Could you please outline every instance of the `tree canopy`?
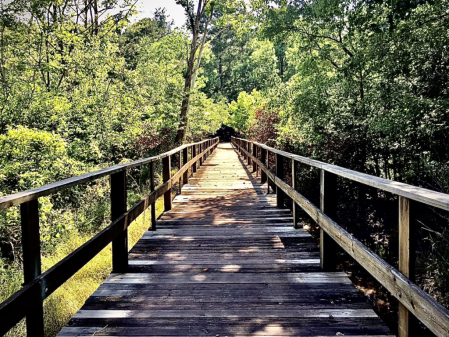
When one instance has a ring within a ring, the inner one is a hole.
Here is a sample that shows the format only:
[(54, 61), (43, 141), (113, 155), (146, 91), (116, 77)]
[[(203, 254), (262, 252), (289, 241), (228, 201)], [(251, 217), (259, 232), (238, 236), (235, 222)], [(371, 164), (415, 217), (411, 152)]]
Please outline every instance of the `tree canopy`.
[[(224, 124), (231, 126), (245, 137), (302, 155), (378, 176), (449, 193), (449, 2), (445, 0), (176, 0), (186, 15), (184, 26), (176, 29), (167, 9), (159, 8), (149, 17), (136, 20), (135, 0), (38, 0), (15, 0), (1, 5), (0, 29), (0, 196), (24, 190), (111, 165), (157, 154), (184, 142), (196, 141), (213, 134)], [(85, 191), (72, 191), (67, 195), (43, 199), (43, 240), (45, 244), (71, 230), (90, 232), (104, 224), (107, 182), (100, 182)], [(340, 191), (348, 201), (338, 212), (342, 218), (346, 215), (348, 227), (366, 240), (377, 253), (389, 257), (396, 220), (386, 220), (385, 206), (392, 198), (342, 183)], [(427, 241), (422, 248), (430, 258), (422, 273), (423, 284), (432, 278), (431, 293), (447, 305), (449, 301), (449, 264), (449, 245), (448, 216), (435, 211), (432, 216), (418, 219), (417, 228)], [(21, 257), (19, 212), (16, 208), (0, 214), (0, 250), (3, 266), (13, 266)], [(299, 178), (305, 189), (315, 183), (313, 173), (303, 170)], [(95, 193), (99, 200), (92, 212), (88, 193)], [(378, 208), (369, 209), (365, 200), (371, 200)], [(56, 224), (56, 215), (64, 219)], [(354, 205), (365, 202), (364, 207)]]

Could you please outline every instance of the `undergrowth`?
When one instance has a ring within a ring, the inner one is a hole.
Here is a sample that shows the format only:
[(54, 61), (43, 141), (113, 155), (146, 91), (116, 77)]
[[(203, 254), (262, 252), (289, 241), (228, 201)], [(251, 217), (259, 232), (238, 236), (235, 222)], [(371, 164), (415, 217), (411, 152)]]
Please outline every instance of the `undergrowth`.
[[(90, 295), (101, 285), (111, 272), (111, 245), (109, 245), (44, 301), (45, 337), (53, 337), (63, 328), (74, 314), (79, 310)], [(46, 270), (61, 260), (92, 237), (73, 229), (59, 238), (51, 255), (43, 255), (42, 260), (42, 271)], [(18, 264), (7, 268), (1, 263), (0, 268), (0, 301), (2, 302), (20, 289), (23, 281), (23, 275), (22, 267)], [(131, 249), (149, 227), (151, 223), (150, 213), (148, 209), (144, 214), (137, 218), (129, 228), (128, 233), (129, 250)], [(26, 337), (25, 319), (15, 326), (4, 336), (11, 337)], [(157, 216), (163, 212), (163, 200), (159, 199), (156, 203), (156, 210)]]

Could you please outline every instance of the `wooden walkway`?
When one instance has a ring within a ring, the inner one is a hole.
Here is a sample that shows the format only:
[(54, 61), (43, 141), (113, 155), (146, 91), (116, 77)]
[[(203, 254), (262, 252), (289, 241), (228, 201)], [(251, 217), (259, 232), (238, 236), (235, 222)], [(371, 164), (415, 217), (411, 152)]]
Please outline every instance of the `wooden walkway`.
[(289, 210), (276, 208), (274, 196), (266, 194), (266, 190), (242, 162), (229, 144), (220, 144), (173, 202), (173, 209), (162, 215), (156, 232), (147, 232), (130, 252), (129, 271), (123, 274), (112, 274), (89, 299), (58, 336), (62, 337), (85, 336), (323, 336), (383, 336), (392, 334), (343, 272), (321, 272), (319, 262), (319, 249), (315, 241), (306, 230), (292, 228), (292, 216)]

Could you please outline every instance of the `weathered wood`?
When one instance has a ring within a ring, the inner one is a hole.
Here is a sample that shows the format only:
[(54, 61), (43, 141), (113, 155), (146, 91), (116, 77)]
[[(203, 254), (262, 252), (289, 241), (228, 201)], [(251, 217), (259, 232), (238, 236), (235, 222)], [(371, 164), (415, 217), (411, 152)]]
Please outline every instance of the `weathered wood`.
[[(182, 159), (183, 165), (186, 165), (188, 161), (188, 148), (184, 148), (182, 154), (183, 152)], [(186, 170), (183, 175), (183, 184), (188, 184), (188, 170)]]
[[(197, 149), (196, 145), (193, 145), (192, 148), (192, 156), (194, 159), (197, 155)], [(192, 172), (193, 174), (197, 172), (197, 165), (196, 160), (194, 164), (193, 162), (192, 168)]]
[[(124, 171), (130, 168), (136, 167), (153, 162), (172, 155), (187, 147), (194, 145), (192, 144), (187, 144), (154, 157), (146, 158), (129, 163), (114, 166), (93, 172), (63, 180), (36, 188), (2, 197), (0, 197), (0, 210), (4, 209), (32, 200), (36, 199), (42, 196), (45, 196), (70, 187), (87, 183), (98, 179), (102, 177), (108, 176), (118, 172)], [(203, 141), (195, 144), (201, 144), (207, 141)], [(218, 141), (218, 138), (214, 138), (215, 141)]]
[[(410, 227), (410, 200), (401, 196), (399, 198), (399, 271), (414, 283), (415, 278), (415, 251), (413, 231)], [(411, 334), (411, 324), (412, 318), (408, 310), (403, 304), (399, 303), (398, 328), (398, 337), (409, 337)]]
[[(267, 166), (267, 150), (262, 148), (260, 148), (261, 152), (261, 157), (260, 161), (264, 164), (263, 165)], [(261, 182), (262, 184), (267, 182), (267, 176), (264, 170), (261, 169)]]
[[(449, 313), (447, 309), (442, 306), (396, 269), (384, 261), (326, 215), (297, 191), (295, 191), (282, 180), (277, 177), (259, 162), (259, 166), (267, 173), (268, 178), (273, 180), (276, 185), (280, 188), (306, 211), (316, 223), (350, 255), (388, 290), (416, 317), (433, 332), (439, 336), (445, 336), (449, 335)], [(276, 151), (277, 154), (282, 151)]]
[(263, 144), (255, 142), (259, 146), (272, 152), (297, 161), (326, 171), (351, 180), (401, 196), (432, 206), (445, 210), (449, 210), (449, 195), (442, 193), (386, 179), (366, 174), (315, 160), (272, 148)]
[[(282, 155), (276, 154), (276, 176), (280, 179), (284, 179), (284, 158)], [(281, 188), (277, 186), (276, 189), (276, 193), (277, 207), (284, 207), (285, 199), (285, 195)]]
[[(39, 225), (39, 209), (38, 200), (36, 199), (20, 205), (22, 236), (24, 279), (25, 284), (32, 282), (35, 278), (41, 274), (40, 236)], [(40, 288), (36, 287), (30, 293), (30, 301), (33, 302), (33, 310), (28, 313), (26, 318), (27, 334), (28, 337), (44, 337), (43, 304), (43, 297), (42, 299)]]
[[(300, 228), (303, 226), (300, 222), (299, 216), (300, 208), (298, 204), (294, 202), (293, 203), (292, 209), (293, 217), (293, 226), (295, 229)], [(291, 161), (292, 165), (292, 188), (293, 190), (297, 190), (296, 180), (297, 174), (297, 163), (293, 160)]]
[[(163, 182), (165, 183), (171, 180), (171, 160), (170, 156), (169, 156), (162, 159), (163, 171)], [(171, 188), (164, 194), (164, 211), (170, 211), (172, 207), (172, 203)]]
[[(151, 207), (151, 225), (150, 230), (154, 231), (157, 230), (157, 226), (156, 207), (156, 201), (153, 201), (150, 203)], [(154, 193), (155, 187), (154, 165), (152, 161), (150, 164), (150, 191)]]
[[(102, 231), (44, 273), (40, 274), (40, 265), (35, 258), (30, 264), (28, 256), (41, 256), (36, 251), (39, 236), (38, 231), (37, 195), (27, 195), (26, 198), (32, 198), (21, 206), (23, 228), (30, 225), (36, 232), (30, 237), (24, 229), (24, 259), (27, 278), (37, 275), (20, 290), (0, 305), (0, 335), (5, 333), (27, 315), (33, 319), (37, 319), (42, 323), (42, 301), (78, 271), (110, 243), (120, 238), (117, 246), (112, 248), (117, 252), (125, 250), (126, 243), (123, 239), (123, 235), (130, 224), (162, 195), (170, 189), (174, 181), (180, 178), (200, 156), (200, 154), (191, 160), (173, 177), (154, 191), (154, 182), (153, 159), (164, 158), (166, 154), (157, 156), (130, 164), (137, 166), (146, 161), (150, 164), (152, 191), (149, 195), (126, 212), (126, 167), (119, 170), (112, 170), (111, 179), (111, 204), (119, 207), (112, 206), (111, 218), (119, 217)], [(29, 328), (27, 333), (41, 335), (40, 328), (33, 329)], [(68, 186), (59, 183), (46, 186), (60, 186), (57, 188), (64, 188)], [(107, 175), (105, 170), (94, 173)], [(44, 188), (40, 193), (46, 193), (50, 191)], [(215, 148), (215, 143), (208, 150)], [(157, 219), (154, 212), (152, 219)], [(119, 213), (122, 207), (124, 214)], [(117, 257), (123, 254), (112, 254)], [(77, 179), (70, 179), (71, 183)], [(114, 263), (118, 265), (124, 261)], [(121, 190), (125, 192), (115, 193)], [(212, 141), (217, 142), (218, 138)], [(22, 193), (19, 198), (23, 197)]]
[[(336, 176), (323, 170), (320, 170), (320, 210), (330, 218), (335, 218), (337, 206), (337, 195)], [(338, 247), (334, 240), (320, 227), (320, 245), (321, 267), (325, 270), (331, 271), (336, 270)]]
[[(252, 144), (252, 152), (253, 156), (257, 157), (257, 152), (256, 145), (254, 144)], [(257, 167), (256, 162), (253, 162), (253, 172), (257, 172)]]
[[(113, 222), (122, 216), (127, 212), (127, 199), (126, 176), (126, 171), (121, 171), (110, 176), (111, 192), (111, 221)], [(127, 228), (124, 228), (122, 232), (117, 235), (112, 241), (112, 266), (113, 272), (126, 272), (128, 265), (128, 237)]]
[[(322, 273), (319, 268), (319, 250), (313, 238), (303, 229), (294, 230), (287, 222), (276, 222), (292, 219), (285, 209), (275, 209), (275, 198), (264, 196), (263, 190), (251, 187), (260, 185), (254, 176), (240, 164), (235, 154), (226, 143), (206, 160), (191, 181), (196, 183), (184, 187), (183, 195), (176, 196), (172, 210), (161, 215), (158, 232), (147, 232), (130, 252), (130, 273), (113, 274), (94, 294), (59, 336), (111, 335), (120, 336), (210, 336), (223, 335), (244, 336), (257, 335), (272, 336), (315, 335), (330, 336), (340, 332), (347, 335), (392, 335), (343, 273)], [(175, 181), (180, 176), (174, 175), (169, 182)]]
[[(178, 171), (182, 169), (183, 165), (182, 160), (182, 151), (180, 151), (178, 155)], [(180, 176), (178, 180), (179, 194), (181, 194), (182, 193), (183, 177), (184, 176)]]

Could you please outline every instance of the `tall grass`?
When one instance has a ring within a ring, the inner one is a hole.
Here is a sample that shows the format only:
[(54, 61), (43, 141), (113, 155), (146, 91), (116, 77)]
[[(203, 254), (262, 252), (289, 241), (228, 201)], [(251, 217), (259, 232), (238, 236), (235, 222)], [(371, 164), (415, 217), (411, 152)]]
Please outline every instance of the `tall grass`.
[[(65, 326), (70, 319), (82, 306), (87, 299), (104, 281), (109, 275), (111, 271), (111, 245), (109, 245), (50, 296), (44, 301), (45, 337), (51, 337), (56, 336), (59, 331)], [(46, 255), (42, 257), (42, 270), (46, 270), (61, 260), (91, 238), (91, 235), (83, 234), (76, 230), (72, 230), (63, 235), (58, 241), (55, 249), (51, 255)], [(4, 301), (15, 292), (20, 289), (23, 282), (22, 267), (19, 265), (6, 268), (0, 264), (0, 301)], [(149, 228), (151, 223), (150, 212), (147, 211), (135, 220), (129, 228), (128, 234), (129, 250), (140, 239), (145, 231)], [(25, 319), (24, 319), (6, 334), (7, 337), (26, 337)], [(156, 203), (156, 212), (157, 216), (163, 212), (163, 201), (161, 197)]]

